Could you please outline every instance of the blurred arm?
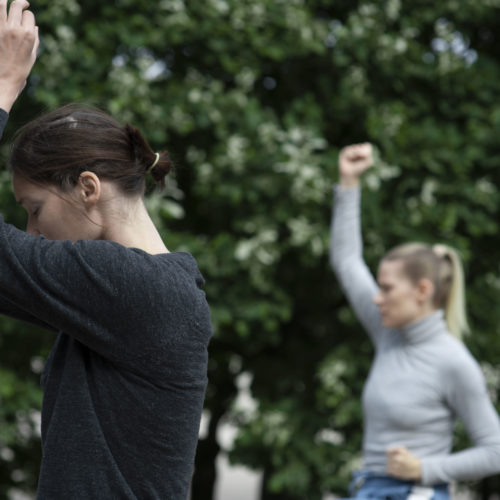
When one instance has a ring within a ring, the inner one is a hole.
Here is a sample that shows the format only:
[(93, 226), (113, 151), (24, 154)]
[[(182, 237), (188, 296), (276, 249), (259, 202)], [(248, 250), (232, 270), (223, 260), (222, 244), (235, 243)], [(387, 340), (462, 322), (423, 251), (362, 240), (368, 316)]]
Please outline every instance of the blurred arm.
[(345, 293), (358, 318), (372, 338), (376, 342), (383, 329), (379, 312), (377, 307), (372, 300), (379, 289), (362, 256), (362, 243), (360, 213), (360, 187), (351, 187), (335, 186), (334, 191), (334, 205), (331, 228), (330, 257), (330, 262)]

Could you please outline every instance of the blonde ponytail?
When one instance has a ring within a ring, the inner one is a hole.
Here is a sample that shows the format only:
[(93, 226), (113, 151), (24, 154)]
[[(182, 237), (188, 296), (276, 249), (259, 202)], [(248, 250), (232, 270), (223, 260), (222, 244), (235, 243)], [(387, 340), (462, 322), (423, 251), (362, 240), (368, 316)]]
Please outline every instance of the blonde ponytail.
[[(465, 283), (463, 269), (459, 255), (454, 249), (446, 245), (439, 244), (432, 247), (433, 252), (441, 259), (449, 261), (451, 268), (451, 278), (445, 306), (445, 312), (447, 324), (450, 331), (453, 335), (460, 339), (469, 332), (469, 327), (466, 314), (465, 291)], [(442, 275), (446, 272), (443, 265), (439, 267), (443, 270), (439, 274), (439, 281), (446, 280), (447, 277)]]

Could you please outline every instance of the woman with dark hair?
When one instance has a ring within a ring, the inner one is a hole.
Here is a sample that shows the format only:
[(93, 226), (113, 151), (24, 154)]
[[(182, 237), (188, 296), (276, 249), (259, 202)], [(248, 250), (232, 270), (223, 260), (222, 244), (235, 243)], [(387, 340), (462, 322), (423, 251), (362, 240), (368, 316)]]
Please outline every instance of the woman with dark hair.
[[(462, 267), (457, 252), (448, 246), (407, 243), (395, 248), (382, 258), (375, 281), (363, 260), (360, 220), (360, 176), (372, 163), (371, 144), (361, 144), (344, 147), (339, 156), (340, 186), (336, 186), (331, 239), (331, 263), (353, 309), (368, 333), (375, 347), (375, 358), (363, 392), (364, 429), (362, 470), (356, 474), (352, 486), (354, 498), (368, 498), (389, 500), (448, 499), (448, 483), (477, 479), (500, 472), (500, 421), (488, 395), (484, 379), (477, 363), (460, 339), (461, 334), (467, 331)], [(462, 420), (475, 447), (452, 454), (453, 431), (457, 417)]]
[[(202, 289), (203, 280), (193, 256), (184, 252), (169, 252), (146, 210), (143, 199), (147, 174), (161, 186), (172, 165), (167, 151), (154, 152), (138, 130), (92, 108), (70, 105), (42, 116), (23, 127), (15, 137), (10, 159), (15, 197), (28, 213), (27, 233), (6, 224), (0, 216), (0, 312), (59, 332), (43, 373), (42, 441), (43, 453), (37, 498), (50, 500), (166, 499), (185, 500), (188, 494), (207, 379), (207, 347), (212, 331), (208, 305)], [(14, 0), (8, 14), (5, 2), (0, 5), (0, 61), (8, 63), (8, 71), (0, 71), (0, 131), (4, 127), (9, 109), (22, 88), (35, 59), (37, 40), (34, 18), (24, 0)]]

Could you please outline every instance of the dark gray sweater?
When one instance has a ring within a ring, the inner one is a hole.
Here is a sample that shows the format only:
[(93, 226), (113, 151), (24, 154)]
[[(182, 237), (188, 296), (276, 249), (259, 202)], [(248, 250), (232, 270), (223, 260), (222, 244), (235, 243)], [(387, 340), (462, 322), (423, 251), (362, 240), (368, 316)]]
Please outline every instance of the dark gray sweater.
[[(43, 372), (42, 444), (43, 456), (38, 491), (39, 500), (186, 499), (190, 482), (207, 379), (207, 346), (212, 332), (209, 309), (202, 289), (203, 280), (192, 255), (181, 252), (153, 255), (108, 241), (49, 241), (42, 237), (33, 237), (5, 223), (0, 215), (0, 312), (45, 326), (60, 333)], [(5, 123), (5, 114), (0, 112), (0, 125)]]

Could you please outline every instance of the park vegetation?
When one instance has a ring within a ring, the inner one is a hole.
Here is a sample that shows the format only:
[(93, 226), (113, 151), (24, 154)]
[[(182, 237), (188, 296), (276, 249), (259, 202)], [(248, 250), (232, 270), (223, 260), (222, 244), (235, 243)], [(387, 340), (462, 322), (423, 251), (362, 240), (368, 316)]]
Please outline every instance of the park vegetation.
[[(339, 148), (352, 142), (369, 141), (376, 146), (376, 165), (363, 180), (365, 258), (374, 271), (381, 256), (393, 245), (405, 240), (439, 241), (456, 246), (464, 259), (468, 288), (467, 299), (472, 333), (464, 340), (483, 368), (497, 409), (500, 395), (500, 63), (500, 0), (293, 0), (85, 0), (33, 0), (41, 35), (39, 60), (20, 100), (16, 103), (1, 146), (0, 207), (6, 220), (23, 228), (25, 218), (13, 198), (7, 164), (9, 146), (16, 128), (43, 111), (74, 101), (96, 105), (142, 130), (155, 149), (168, 148), (178, 168), (162, 194), (150, 189), (146, 203), (170, 250), (187, 250), (195, 256), (204, 275), (214, 326), (205, 409), (208, 426), (199, 443), (193, 486), (193, 500), (212, 500), (218, 453), (227, 453), (231, 461), (263, 472), (262, 500), (320, 500), (325, 493), (345, 495), (350, 471), (359, 464), (362, 426), (360, 396), (374, 350), (350, 309), (329, 266), (328, 253), (332, 187), (337, 178), (336, 162)], [(55, 335), (7, 318), (0, 318), (0, 499), (17, 492), (34, 493), (41, 455), (38, 431), (41, 400), (39, 377)], [(467, 485), (483, 500), (500, 491), (500, 477)], [(225, 422), (237, 427), (237, 436), (231, 449), (221, 449), (215, 434)], [(238, 388), (245, 384), (252, 404), (242, 404)], [(456, 448), (469, 445), (462, 428), (458, 430)]]

